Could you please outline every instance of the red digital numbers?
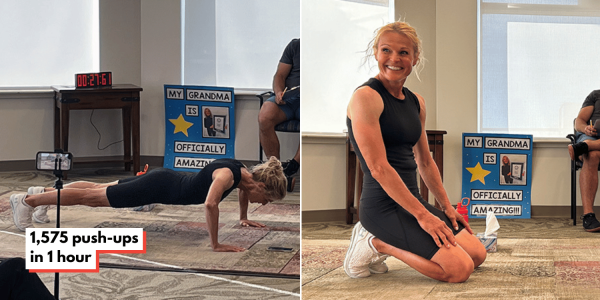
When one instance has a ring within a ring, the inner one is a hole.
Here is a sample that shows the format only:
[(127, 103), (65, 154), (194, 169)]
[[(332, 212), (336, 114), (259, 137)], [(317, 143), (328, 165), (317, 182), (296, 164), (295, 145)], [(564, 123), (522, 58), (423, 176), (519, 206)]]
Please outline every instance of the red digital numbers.
[(76, 88), (90, 88), (101, 87), (112, 86), (112, 72), (101, 72), (97, 73), (75, 74), (76, 80), (76, 85), (75, 83)]
[(76, 74), (76, 87), (87, 87), (87, 75), (83, 74)]

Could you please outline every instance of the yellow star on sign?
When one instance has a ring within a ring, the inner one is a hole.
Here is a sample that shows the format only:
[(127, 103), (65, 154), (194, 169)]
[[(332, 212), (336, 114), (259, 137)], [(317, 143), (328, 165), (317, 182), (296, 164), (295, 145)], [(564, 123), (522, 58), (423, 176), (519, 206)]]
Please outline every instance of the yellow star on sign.
[(181, 132), (188, 136), (188, 132), (187, 131), (190, 127), (194, 125), (193, 123), (187, 122), (183, 117), (181, 113), (180, 116), (176, 119), (169, 119), (169, 121), (175, 125), (175, 126), (174, 134)]
[(479, 161), (476, 166), (472, 168), (466, 168), (472, 175), (470, 183), (476, 180), (477, 180), (481, 181), (484, 185), (485, 183), (485, 176), (492, 172), (481, 168)]

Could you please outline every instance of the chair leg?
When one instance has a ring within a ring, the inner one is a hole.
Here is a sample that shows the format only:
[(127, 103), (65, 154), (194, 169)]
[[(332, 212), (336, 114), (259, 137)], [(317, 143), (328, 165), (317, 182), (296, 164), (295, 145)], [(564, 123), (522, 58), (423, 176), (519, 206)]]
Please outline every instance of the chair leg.
[(577, 188), (576, 181), (576, 168), (575, 161), (571, 161), (571, 217), (573, 221), (573, 226), (577, 225), (576, 224), (576, 186)]
[(262, 163), (263, 161), (263, 150), (262, 146), (260, 142), (260, 139), (259, 141), (259, 162)]

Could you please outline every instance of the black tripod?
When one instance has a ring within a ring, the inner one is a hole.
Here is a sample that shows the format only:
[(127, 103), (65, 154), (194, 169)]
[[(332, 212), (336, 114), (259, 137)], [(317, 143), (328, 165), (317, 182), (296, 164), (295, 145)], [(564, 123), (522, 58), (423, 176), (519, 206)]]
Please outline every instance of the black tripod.
[[(55, 166), (53, 174), (57, 177), (54, 187), (57, 192), (57, 207), (56, 224), (56, 228), (60, 228), (60, 192), (63, 187), (63, 172), (61, 168), (62, 161), (63, 160), (59, 157), (55, 159)], [(55, 299), (59, 300), (59, 274), (58, 272), (55, 273), (54, 294)]]

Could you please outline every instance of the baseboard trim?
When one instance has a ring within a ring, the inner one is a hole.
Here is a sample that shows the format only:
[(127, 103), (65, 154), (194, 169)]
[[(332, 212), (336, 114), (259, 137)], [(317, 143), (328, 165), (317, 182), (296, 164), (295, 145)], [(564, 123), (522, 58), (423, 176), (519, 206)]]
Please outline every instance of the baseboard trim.
[(318, 222), (341, 221), (345, 221), (346, 215), (346, 209), (337, 209), (335, 210), (328, 210), (306, 211), (302, 211), (302, 223), (314, 222)]
[[(532, 217), (560, 217), (571, 218), (571, 205), (567, 206), (532, 206)], [(583, 210), (582, 206), (576, 206), (576, 218), (579, 219), (579, 216), (583, 215)], [(600, 212), (600, 206), (594, 206), (593, 208), (595, 212)]]
[[(324, 210), (302, 211), (302, 223), (315, 222), (337, 222), (346, 220), (346, 209), (336, 209), (334, 210)], [(532, 217), (547, 217), (566, 218), (570, 218), (571, 206), (532, 206), (531, 209), (532, 213)], [(578, 206), (576, 214), (577, 220), (583, 214), (583, 210), (581, 206)], [(600, 206), (596, 206), (593, 210), (600, 213)]]

